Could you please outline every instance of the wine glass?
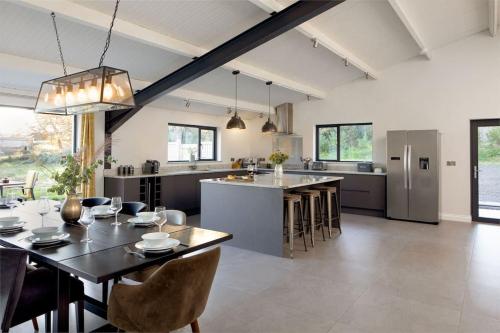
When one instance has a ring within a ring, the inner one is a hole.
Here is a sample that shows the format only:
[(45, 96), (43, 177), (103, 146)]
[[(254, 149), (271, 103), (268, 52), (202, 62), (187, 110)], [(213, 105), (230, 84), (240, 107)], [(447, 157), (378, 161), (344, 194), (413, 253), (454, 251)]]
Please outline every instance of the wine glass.
[(81, 242), (91, 243), (93, 241), (92, 240), (89, 236), (89, 226), (95, 222), (95, 218), (94, 213), (90, 207), (82, 207), (82, 211), (81, 216), (79, 221), (86, 229), (86, 238), (82, 239)]
[(13, 209), (17, 206), (16, 193), (14, 189), (10, 189), (6, 197), (3, 199), (5, 203), (10, 209), (10, 216), (14, 215), (13, 214)]
[(111, 223), (111, 225), (117, 226), (121, 225), (121, 222), (118, 222), (117, 218), (118, 212), (122, 210), (122, 202), (121, 197), (112, 197), (110, 207), (110, 209), (114, 212), (115, 216), (115, 222)]
[(37, 209), (38, 207), (38, 213), (41, 215), (42, 219), (42, 227), (44, 227), (44, 216), (50, 212), (50, 203), (47, 197), (41, 197), (39, 201), (38, 202)]
[(164, 206), (157, 206), (154, 211), (155, 215), (155, 219), (157, 217), (160, 219), (155, 220), (155, 224), (158, 225), (159, 231), (160, 233), (162, 230), (162, 226), (167, 222), (166, 209)]

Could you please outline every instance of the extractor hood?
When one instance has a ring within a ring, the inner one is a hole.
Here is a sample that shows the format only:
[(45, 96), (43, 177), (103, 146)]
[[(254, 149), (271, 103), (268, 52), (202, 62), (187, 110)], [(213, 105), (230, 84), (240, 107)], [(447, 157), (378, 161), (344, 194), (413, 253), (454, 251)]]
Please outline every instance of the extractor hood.
[(293, 103), (284, 103), (276, 106), (277, 122), (277, 130), (278, 128), (277, 134), (293, 134)]

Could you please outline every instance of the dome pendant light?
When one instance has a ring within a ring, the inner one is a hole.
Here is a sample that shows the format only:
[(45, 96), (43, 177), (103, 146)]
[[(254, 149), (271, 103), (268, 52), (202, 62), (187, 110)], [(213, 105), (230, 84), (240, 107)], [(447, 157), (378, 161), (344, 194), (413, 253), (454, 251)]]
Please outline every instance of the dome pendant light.
[(275, 124), (271, 121), (270, 117), (271, 113), (271, 89), (272, 81), (267, 81), (266, 84), (268, 87), (268, 119), (262, 128), (262, 132), (268, 134), (277, 132), (277, 128)]
[(231, 73), (235, 76), (235, 112), (234, 114), (228, 122), (226, 126), (226, 129), (246, 129), (246, 126), (242, 119), (239, 117), (238, 112), (237, 106), (238, 96), (238, 82), (237, 75), (241, 72), (238, 70), (236, 70)]

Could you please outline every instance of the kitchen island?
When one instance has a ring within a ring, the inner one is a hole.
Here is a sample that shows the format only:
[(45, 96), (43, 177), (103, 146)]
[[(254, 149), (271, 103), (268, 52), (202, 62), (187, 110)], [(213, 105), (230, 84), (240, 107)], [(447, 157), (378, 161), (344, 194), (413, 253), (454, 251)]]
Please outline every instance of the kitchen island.
[[(276, 178), (271, 174), (263, 174), (254, 176), (253, 181), (231, 180), (224, 178), (205, 179), (201, 180), (201, 227), (232, 233), (235, 237), (227, 244), (229, 245), (277, 256), (289, 256), (288, 247), (284, 246), (283, 220), (284, 206), (283, 197), (286, 192), (321, 184), (335, 186), (340, 194), (340, 184), (343, 177), (284, 174), (281, 178)], [(340, 208), (340, 195), (338, 199)]]

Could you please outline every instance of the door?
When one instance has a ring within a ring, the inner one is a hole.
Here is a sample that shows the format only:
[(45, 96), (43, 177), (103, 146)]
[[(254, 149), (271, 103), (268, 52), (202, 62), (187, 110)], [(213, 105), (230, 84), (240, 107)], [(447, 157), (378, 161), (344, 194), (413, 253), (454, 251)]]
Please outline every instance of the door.
[(387, 217), (395, 219), (408, 219), (408, 193), (407, 176), (406, 172), (407, 168), (407, 131), (388, 131), (387, 134)]
[(415, 131), (409, 131), (407, 135), (408, 163), (408, 203), (409, 219), (411, 220), (431, 223), (435, 223), (439, 222), (439, 155), (439, 135), (437, 130), (417, 130)]
[(474, 221), (500, 223), (500, 119), (489, 119), (485, 120), (471, 120), (471, 214)]

